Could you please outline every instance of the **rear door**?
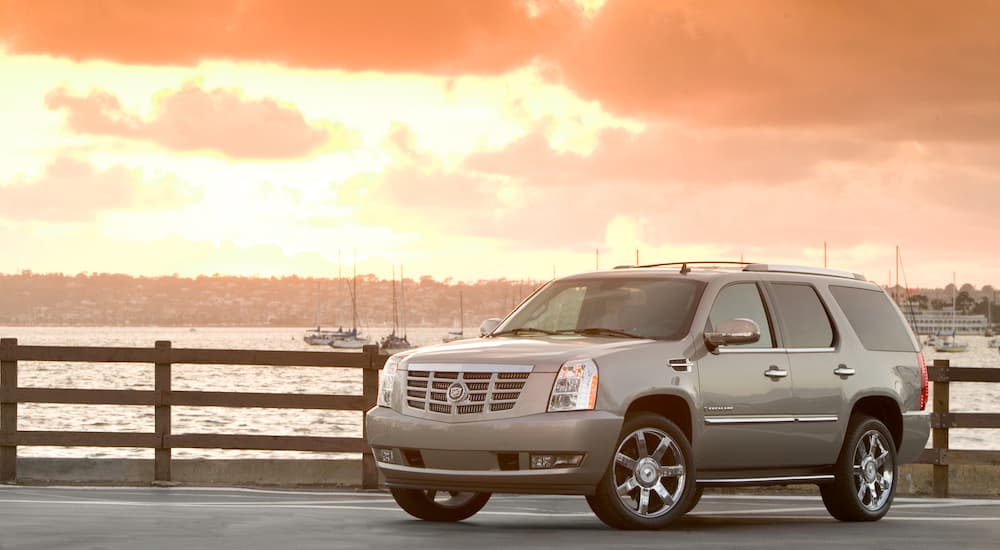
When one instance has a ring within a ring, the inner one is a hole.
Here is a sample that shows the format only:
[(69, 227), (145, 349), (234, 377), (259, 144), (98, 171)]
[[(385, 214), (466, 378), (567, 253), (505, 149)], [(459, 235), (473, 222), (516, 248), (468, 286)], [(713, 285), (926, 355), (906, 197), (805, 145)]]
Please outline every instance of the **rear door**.
[(841, 410), (844, 397), (843, 386), (848, 377), (837, 372), (846, 373), (859, 365), (845, 365), (843, 355), (838, 352), (838, 337), (828, 309), (814, 286), (806, 282), (771, 282), (764, 285), (773, 305), (782, 343), (787, 350), (792, 380), (792, 399), (789, 411), (796, 421), (788, 427), (795, 441), (784, 450), (789, 461), (802, 466), (831, 464), (835, 462), (839, 447), (838, 414)]

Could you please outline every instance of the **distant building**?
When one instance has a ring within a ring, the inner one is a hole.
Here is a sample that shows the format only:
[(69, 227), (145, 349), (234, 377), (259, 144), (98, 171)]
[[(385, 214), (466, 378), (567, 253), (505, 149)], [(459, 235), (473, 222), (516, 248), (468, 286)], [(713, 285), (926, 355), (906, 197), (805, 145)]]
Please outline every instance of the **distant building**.
[(974, 315), (956, 314), (949, 308), (938, 311), (928, 310), (920, 310), (908, 311), (907, 307), (902, 307), (904, 315), (910, 323), (916, 333), (926, 335), (940, 333), (951, 333), (953, 326), (957, 334), (983, 334), (987, 326), (987, 319), (985, 315)]

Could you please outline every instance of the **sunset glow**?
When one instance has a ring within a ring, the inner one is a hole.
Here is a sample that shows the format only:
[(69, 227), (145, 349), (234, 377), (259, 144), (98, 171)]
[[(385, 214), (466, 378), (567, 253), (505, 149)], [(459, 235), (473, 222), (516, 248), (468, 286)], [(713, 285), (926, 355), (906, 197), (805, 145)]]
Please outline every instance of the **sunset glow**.
[(340, 255), (346, 269), (357, 251), (358, 271), (386, 277), (402, 262), (411, 276), (547, 279), (552, 276), (640, 261), (737, 260), (823, 265), (825, 242), (829, 264), (886, 283), (900, 245), (909, 286), (945, 286), (953, 278), (979, 286), (1000, 283), (1000, 70), (1000, 4), (923, 2), (676, 1), (462, 0), (356, 2), (224, 0), (210, 2), (52, 1), (0, 0), (0, 272), (84, 272), (335, 276)]

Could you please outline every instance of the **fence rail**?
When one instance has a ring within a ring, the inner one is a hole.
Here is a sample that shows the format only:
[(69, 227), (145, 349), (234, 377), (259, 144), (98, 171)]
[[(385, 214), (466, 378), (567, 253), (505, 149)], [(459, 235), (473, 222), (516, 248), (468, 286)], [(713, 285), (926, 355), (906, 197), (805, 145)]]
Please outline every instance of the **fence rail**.
[(925, 449), (916, 462), (933, 465), (933, 494), (937, 497), (946, 497), (949, 493), (949, 465), (1000, 465), (1000, 450), (949, 450), (949, 428), (1000, 428), (1000, 413), (954, 413), (950, 411), (950, 386), (951, 382), (972, 383), (1000, 383), (1000, 368), (952, 367), (949, 360), (935, 360), (932, 367), (928, 367), (928, 379), (933, 385), (933, 395), (931, 421), (932, 433), (932, 448)]
[[(362, 453), (362, 487), (373, 488), (377, 485), (377, 473), (373, 457), (362, 434), (361, 438), (228, 434), (173, 434), (171, 427), (171, 406), (249, 407), (361, 411), (363, 416), (376, 402), (378, 375), (388, 356), (378, 354), (378, 346), (365, 346), (361, 353), (339, 352), (196, 349), (173, 348), (170, 341), (157, 341), (153, 348), (25, 346), (13, 338), (0, 339), (0, 481), (16, 480), (17, 446), (82, 446), (154, 448), (154, 480), (165, 481), (171, 480), (171, 456), (173, 448), (198, 448)], [(195, 391), (172, 391), (171, 372), (174, 364), (353, 368), (362, 370), (362, 395), (305, 394)], [(22, 431), (17, 429), (18, 403), (46, 403), (100, 405), (141, 405), (154, 407), (154, 432)], [(154, 367), (154, 390), (23, 388), (18, 385), (18, 361), (109, 363), (152, 363)]]

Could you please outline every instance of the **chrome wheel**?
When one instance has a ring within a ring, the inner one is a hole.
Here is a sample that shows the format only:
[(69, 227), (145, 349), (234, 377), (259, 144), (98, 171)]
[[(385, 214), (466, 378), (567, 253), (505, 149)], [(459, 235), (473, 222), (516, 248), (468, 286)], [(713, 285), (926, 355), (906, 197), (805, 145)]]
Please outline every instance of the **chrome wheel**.
[(632, 432), (623, 439), (615, 453), (613, 473), (613, 480), (619, 500), (623, 506), (637, 516), (644, 518), (656, 518), (666, 514), (677, 505), (685, 488), (687, 473), (685, 457), (677, 443), (666, 432), (656, 428), (641, 428)]
[(891, 507), (897, 483), (896, 449), (892, 435), (881, 420), (865, 416), (857, 415), (851, 419), (840, 454), (834, 468), (834, 481), (820, 485), (820, 491), (825, 506), (832, 516), (842, 521), (876, 521), (885, 515)]
[(869, 511), (877, 511), (884, 507), (890, 496), (894, 477), (894, 464), (889, 449), (890, 443), (884, 439), (883, 435), (875, 430), (869, 430), (862, 435), (855, 448), (853, 455), (853, 479), (859, 503)]

